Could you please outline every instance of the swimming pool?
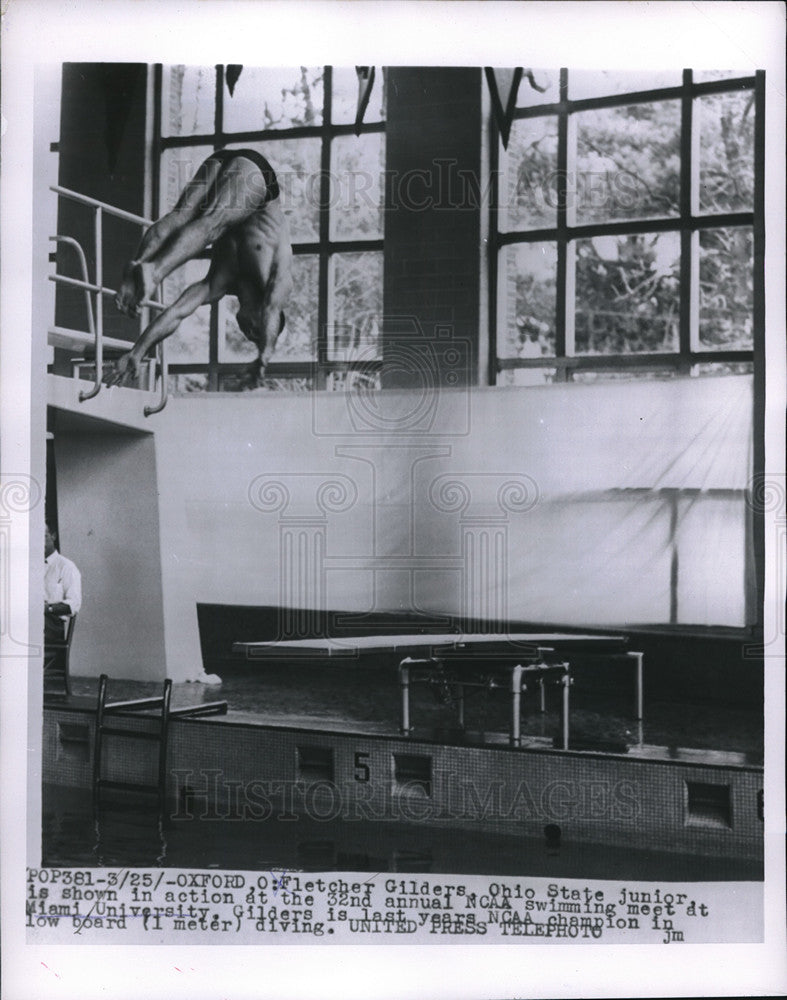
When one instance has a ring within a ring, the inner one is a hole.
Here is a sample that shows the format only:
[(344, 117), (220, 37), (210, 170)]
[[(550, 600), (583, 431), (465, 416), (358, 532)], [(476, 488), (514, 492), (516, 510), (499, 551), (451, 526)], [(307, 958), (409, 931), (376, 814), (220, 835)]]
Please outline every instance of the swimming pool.
[[(311, 694), (302, 702), (259, 705), (265, 712), (171, 719), (166, 768), (166, 819), (160, 823), (155, 803), (121, 799), (120, 808), (94, 816), (90, 804), (95, 701), (85, 698), (45, 706), (43, 735), (44, 855), (46, 864), (165, 865), (251, 869), (272, 865), (313, 870), (403, 870), (421, 865), (436, 872), (474, 873), (539, 871), (542, 864), (561, 866), (560, 873), (600, 877), (709, 878), (760, 878), (763, 852), (762, 766), (741, 753), (636, 744), (620, 750), (561, 749), (549, 736), (558, 715), (525, 714), (523, 747), (510, 746), (505, 733), (461, 731), (425, 725), (405, 736), (390, 718), (349, 719)], [(117, 735), (113, 750), (103, 755), (102, 777), (113, 782), (149, 783), (158, 765), (157, 745)], [(156, 732), (155, 716), (116, 716), (117, 724), (135, 731)], [(177, 693), (195, 700), (217, 694), (193, 685)], [(135, 693), (113, 687), (117, 697)]]
[[(172, 707), (220, 699), (227, 700), (231, 717), (270, 724), (323, 726), (373, 732), (398, 733), (399, 688), (395, 670), (371, 670), (343, 664), (326, 669), (315, 665), (266, 664), (265, 670), (219, 671), (224, 681), (218, 688), (189, 683), (173, 685)], [(666, 755), (677, 748), (739, 754), (750, 764), (763, 763), (763, 712), (731, 705), (648, 701), (642, 731), (631, 715), (631, 692), (597, 685), (596, 680), (578, 676), (571, 687), (571, 729), (586, 735), (634, 743), (640, 739), (649, 746), (664, 748)], [(487, 735), (508, 732), (508, 700), (499, 694), (468, 699), (466, 711), (468, 729)], [(441, 705), (423, 688), (412, 688), (412, 718), (420, 734), (443, 733), (455, 725), (449, 706)], [(522, 733), (543, 736), (559, 732), (557, 697), (553, 693), (544, 716), (527, 699), (522, 706)], [(118, 680), (111, 680), (112, 700), (160, 694), (161, 684)], [(72, 679), (73, 694), (96, 701), (97, 678), (76, 677)]]
[(633, 844), (623, 848), (575, 841), (564, 836), (557, 843), (553, 830), (539, 836), (511, 836), (417, 823), (320, 821), (303, 815), (282, 820), (273, 816), (266, 820), (177, 818), (177, 810), (161, 819), (154, 805), (125, 801), (94, 810), (89, 791), (44, 786), (43, 807), (43, 865), (53, 867), (154, 867), (270, 871), (317, 871), (450, 873), (557, 877), (566, 878), (678, 881), (762, 880), (763, 870), (759, 861), (647, 850)]

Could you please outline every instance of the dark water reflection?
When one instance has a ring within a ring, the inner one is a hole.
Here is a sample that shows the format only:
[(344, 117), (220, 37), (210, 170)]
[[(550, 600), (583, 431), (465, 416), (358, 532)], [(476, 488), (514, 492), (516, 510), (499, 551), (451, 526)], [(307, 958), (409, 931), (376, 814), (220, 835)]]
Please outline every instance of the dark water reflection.
[(598, 879), (692, 881), (761, 880), (763, 867), (755, 862), (684, 855), (574, 842), (567, 838), (506, 836), (413, 823), (320, 821), (301, 816), (287, 821), (272, 817), (266, 821), (179, 819), (159, 815), (154, 805), (118, 803), (94, 811), (90, 794), (79, 790), (45, 787), (43, 805), (43, 866), (104, 867), (153, 867), (263, 871), (296, 871), (413, 872)]

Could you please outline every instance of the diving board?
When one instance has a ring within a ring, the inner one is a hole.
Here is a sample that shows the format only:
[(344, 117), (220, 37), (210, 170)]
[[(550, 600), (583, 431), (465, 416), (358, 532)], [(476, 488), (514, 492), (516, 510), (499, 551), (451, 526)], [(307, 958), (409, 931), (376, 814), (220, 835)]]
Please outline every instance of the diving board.
[(564, 746), (568, 745), (568, 691), (572, 655), (622, 658), (634, 665), (636, 685), (635, 712), (638, 722), (643, 719), (643, 654), (627, 650), (628, 637), (622, 634), (590, 634), (551, 632), (515, 632), (490, 634), (385, 634), (295, 639), (253, 642), (234, 642), (232, 649), (252, 660), (317, 662), (358, 659), (365, 655), (397, 654), (402, 657), (399, 667), (401, 732), (410, 733), (409, 687), (412, 680), (457, 685), (462, 693), (465, 687), (506, 687), (512, 694), (512, 708), (510, 740), (513, 746), (520, 746), (519, 719), (520, 698), (528, 683), (535, 681), (539, 684), (543, 711), (543, 682), (556, 676), (563, 689), (562, 729)]
[(619, 652), (624, 650), (628, 641), (626, 635), (612, 634), (605, 635), (546, 632), (511, 633), (455, 633), (379, 634), (371, 635), (318, 637), (299, 639), (233, 643), (233, 652), (243, 653), (249, 658), (302, 659), (348, 657), (356, 658), (363, 653), (421, 653), (439, 650), (473, 654), (477, 651), (509, 653), (536, 653), (539, 649), (582, 650), (589, 652)]

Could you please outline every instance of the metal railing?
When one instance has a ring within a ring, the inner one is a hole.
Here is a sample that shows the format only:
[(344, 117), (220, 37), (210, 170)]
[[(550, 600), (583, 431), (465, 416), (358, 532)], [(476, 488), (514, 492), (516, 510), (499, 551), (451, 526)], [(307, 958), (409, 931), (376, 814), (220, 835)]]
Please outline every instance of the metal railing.
[[(85, 293), (88, 331), (93, 338), (95, 355), (95, 375), (93, 387), (88, 391), (79, 393), (80, 403), (99, 395), (103, 382), (104, 335), (103, 330), (103, 297), (114, 297), (117, 290), (104, 286), (103, 281), (103, 218), (105, 214), (147, 228), (152, 221), (56, 184), (50, 188), (56, 195), (92, 207), (94, 217), (95, 279), (92, 283), (89, 279), (86, 255), (80, 243), (74, 237), (58, 235), (50, 237), (52, 241), (71, 246), (77, 254), (82, 278), (78, 279), (59, 274), (49, 275), (49, 279), (57, 284), (83, 289)], [(158, 343), (156, 350), (156, 360), (160, 381), (159, 402), (154, 406), (145, 406), (144, 415), (149, 416), (162, 411), (167, 402), (168, 367), (163, 343)], [(150, 309), (162, 310), (165, 306), (161, 301), (150, 299), (141, 300), (141, 330), (148, 324)]]

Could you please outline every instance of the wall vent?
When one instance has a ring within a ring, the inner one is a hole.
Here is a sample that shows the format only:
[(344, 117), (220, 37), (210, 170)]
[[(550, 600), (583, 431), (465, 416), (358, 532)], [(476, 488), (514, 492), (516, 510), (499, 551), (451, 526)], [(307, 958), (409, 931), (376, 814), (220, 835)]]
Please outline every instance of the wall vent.
[(431, 797), (432, 791), (432, 757), (426, 756), (403, 754), (393, 754), (394, 786), (396, 790)]
[(58, 722), (57, 726), (58, 738), (58, 759), (68, 759), (81, 762), (90, 762), (90, 727), (86, 724), (63, 722)]
[(728, 829), (732, 827), (732, 814), (730, 790), (730, 785), (710, 784), (695, 782), (686, 782), (687, 824), (694, 826), (698, 826)]
[(307, 781), (325, 781), (334, 782), (334, 752), (332, 748), (313, 746), (297, 746), (297, 762), (298, 778)]

